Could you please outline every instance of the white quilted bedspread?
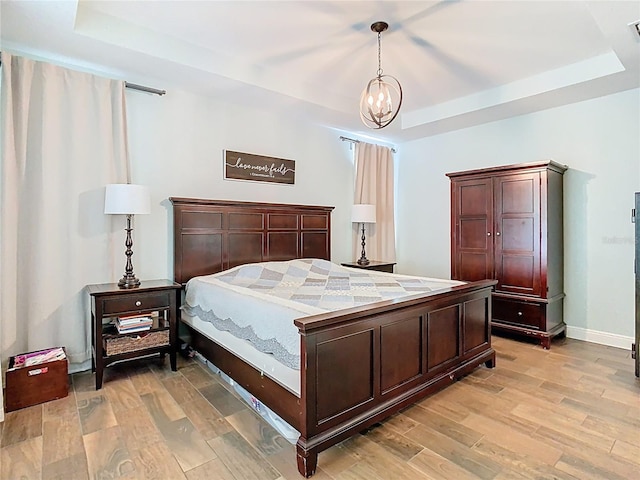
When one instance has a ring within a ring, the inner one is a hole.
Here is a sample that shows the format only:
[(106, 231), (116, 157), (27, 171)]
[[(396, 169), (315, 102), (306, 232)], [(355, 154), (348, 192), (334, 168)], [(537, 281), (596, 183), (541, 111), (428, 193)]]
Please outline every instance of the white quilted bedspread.
[(270, 262), (244, 265), (212, 275), (193, 278), (187, 284), (184, 310), (187, 315), (197, 316), (218, 328), (250, 342), (260, 351), (273, 354), (280, 362), (292, 368), (299, 369), (299, 334), (292, 320), (304, 316), (333, 311), (389, 299), (433, 291), (462, 284), (456, 281), (392, 274), (368, 270), (347, 268), (325, 260), (315, 259), (301, 259), (282, 262)]

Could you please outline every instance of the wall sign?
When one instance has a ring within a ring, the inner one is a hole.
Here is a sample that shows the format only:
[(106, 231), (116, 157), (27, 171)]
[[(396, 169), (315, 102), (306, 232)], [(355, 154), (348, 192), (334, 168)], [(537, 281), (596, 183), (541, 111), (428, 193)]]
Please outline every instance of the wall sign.
[(295, 160), (290, 160), (225, 150), (224, 153), (224, 179), (230, 179), (289, 184), (295, 184)]

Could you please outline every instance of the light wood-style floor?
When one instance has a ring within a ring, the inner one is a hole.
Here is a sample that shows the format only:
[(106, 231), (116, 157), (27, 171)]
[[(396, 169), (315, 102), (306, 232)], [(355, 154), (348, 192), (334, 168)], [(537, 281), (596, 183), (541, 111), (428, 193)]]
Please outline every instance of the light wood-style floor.
[[(549, 352), (529, 343), (496, 337), (492, 340), (498, 355), (496, 368), (492, 370), (483, 367), (443, 391), (411, 407), (387, 421), (320, 454), (316, 480), (464, 479), (640, 479), (640, 381), (634, 378), (631, 352), (573, 340), (554, 341)], [(0, 427), (0, 479), (199, 479), (246, 480), (299, 479), (293, 447), (195, 360), (180, 362), (178, 372), (171, 372), (168, 365), (149, 359), (107, 368), (103, 390), (95, 391), (91, 373), (74, 374), (68, 398), (8, 413)]]

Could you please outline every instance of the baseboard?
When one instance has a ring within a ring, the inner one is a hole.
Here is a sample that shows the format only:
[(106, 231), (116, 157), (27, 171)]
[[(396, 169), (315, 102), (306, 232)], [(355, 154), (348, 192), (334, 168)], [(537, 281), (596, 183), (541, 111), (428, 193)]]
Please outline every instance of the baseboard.
[(578, 327), (567, 326), (566, 335), (569, 338), (575, 339), (608, 346), (620, 348), (627, 350), (631, 350), (631, 346), (634, 341), (634, 337), (586, 329)]

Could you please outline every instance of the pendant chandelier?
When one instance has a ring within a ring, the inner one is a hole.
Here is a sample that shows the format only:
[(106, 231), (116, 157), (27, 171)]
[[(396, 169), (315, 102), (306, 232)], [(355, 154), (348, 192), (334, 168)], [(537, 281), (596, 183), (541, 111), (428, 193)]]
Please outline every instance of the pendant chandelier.
[(379, 21), (372, 24), (370, 29), (374, 32), (377, 32), (378, 52), (378, 68), (376, 77), (369, 81), (361, 96), (360, 105), (360, 115), (363, 122), (368, 128), (375, 129), (380, 129), (386, 127), (395, 119), (399, 112), (402, 102), (402, 88), (398, 80), (394, 77), (390, 75), (383, 75), (383, 71), (381, 67), (381, 50), (380, 45), (381, 33), (387, 30), (388, 26), (386, 22)]

